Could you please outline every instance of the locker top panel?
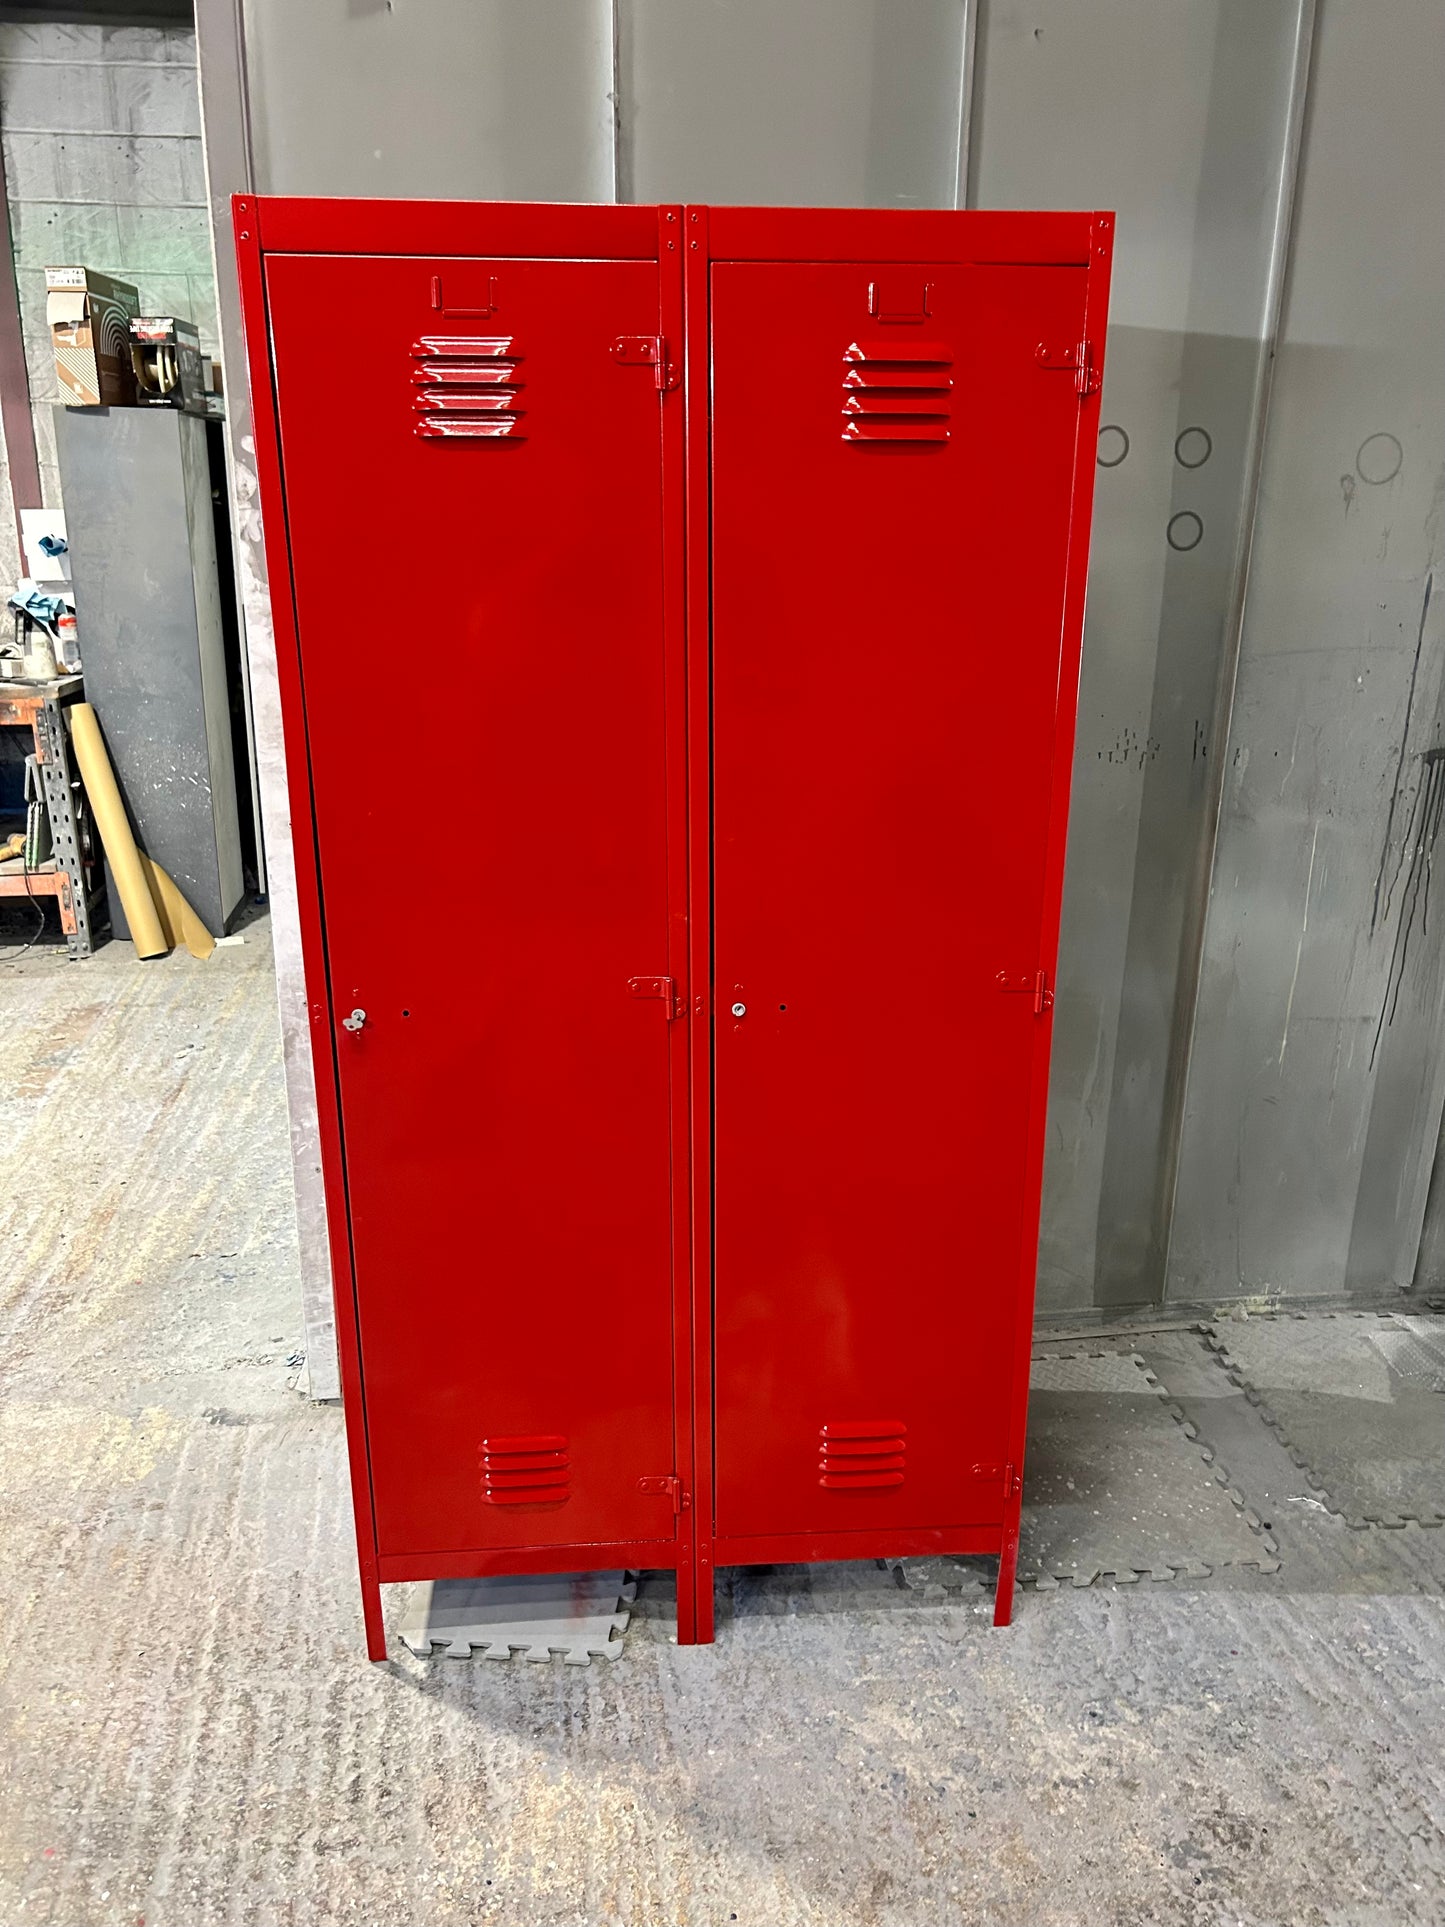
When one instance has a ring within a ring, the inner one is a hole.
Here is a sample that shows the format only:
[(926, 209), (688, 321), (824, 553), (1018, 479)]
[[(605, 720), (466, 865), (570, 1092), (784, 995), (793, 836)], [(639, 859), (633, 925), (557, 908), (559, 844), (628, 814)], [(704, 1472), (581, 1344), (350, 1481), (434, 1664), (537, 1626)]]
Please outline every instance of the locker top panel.
[[(240, 195), (232, 199), (237, 231), (251, 229), (265, 252), (366, 253), (413, 255), (541, 255), (656, 260), (659, 253), (658, 209), (651, 205), (414, 201)], [(1087, 265), (1109, 254), (1114, 216), (1106, 211), (1051, 212), (974, 210), (702, 207), (681, 210), (683, 227), (707, 222), (711, 259), (919, 261), (926, 258), (996, 264)]]
[(1114, 217), (1109, 212), (1008, 212), (981, 210), (824, 209), (716, 207), (686, 210), (689, 225), (693, 215), (706, 216), (711, 260), (860, 261), (911, 263), (928, 259), (985, 265), (1088, 266), (1110, 252)]
[(351, 253), (438, 256), (493, 256), (657, 260), (660, 249), (657, 206), (377, 200), (239, 195), (232, 198), (238, 241), (256, 235), (264, 252)]

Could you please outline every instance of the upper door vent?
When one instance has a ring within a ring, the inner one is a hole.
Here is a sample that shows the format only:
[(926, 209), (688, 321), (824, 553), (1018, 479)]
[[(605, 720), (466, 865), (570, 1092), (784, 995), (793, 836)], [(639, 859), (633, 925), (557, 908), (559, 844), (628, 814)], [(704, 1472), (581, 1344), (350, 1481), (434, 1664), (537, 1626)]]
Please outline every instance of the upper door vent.
[(412, 345), (416, 435), (428, 439), (523, 439), (518, 398), (524, 385), (519, 367), (523, 357), (512, 336), (425, 335)]
[(850, 343), (844, 352), (842, 440), (850, 442), (948, 442), (953, 383), (951, 348), (936, 341), (912, 341), (897, 336)]

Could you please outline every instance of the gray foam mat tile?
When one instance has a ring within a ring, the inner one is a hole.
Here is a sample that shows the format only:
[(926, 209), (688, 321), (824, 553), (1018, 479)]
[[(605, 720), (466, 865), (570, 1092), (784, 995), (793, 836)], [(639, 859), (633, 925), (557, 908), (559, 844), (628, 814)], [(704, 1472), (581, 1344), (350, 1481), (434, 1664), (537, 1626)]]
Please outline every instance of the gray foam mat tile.
[(518, 1650), (527, 1660), (544, 1661), (559, 1653), (568, 1664), (588, 1664), (593, 1656), (614, 1660), (620, 1657), (636, 1583), (622, 1571), (434, 1581), (418, 1589), (398, 1634), (415, 1656), (428, 1658), (439, 1645), (447, 1657), (467, 1658), (475, 1651), (490, 1659), (507, 1660)]
[(730, 1569), (727, 1584), (731, 1607), (737, 1618), (838, 1613), (852, 1617), (895, 1614), (916, 1616), (919, 1605), (939, 1604), (993, 1585), (992, 1561), (987, 1572), (966, 1561), (942, 1557), (795, 1564)]
[(1201, 1333), (1178, 1331), (1142, 1336), (1138, 1344), (1138, 1351), (1171, 1399), (1195, 1402), (1240, 1397), (1239, 1393)]
[(1029, 1432), (1019, 1572), (1043, 1586), (1063, 1580), (1078, 1585), (1108, 1573), (1127, 1583), (1141, 1575), (1203, 1574), (1220, 1565), (1252, 1564), (1274, 1569), (1273, 1549), (1252, 1530), (1241, 1499), (1211, 1467), (1138, 1355), (1109, 1353), (1036, 1358), (1032, 1367)]
[(1371, 1341), (1382, 1353), (1393, 1374), (1412, 1388), (1445, 1395), (1445, 1317), (1396, 1316), (1387, 1326), (1376, 1325), (1371, 1331)]
[(1255, 1316), (1217, 1320), (1214, 1333), (1260, 1391), (1299, 1393), (1388, 1404), (1391, 1395), (1389, 1363), (1374, 1340), (1375, 1319), (1323, 1316)]
[(1258, 1406), (1332, 1508), (1352, 1523), (1392, 1524), (1407, 1519), (1434, 1525), (1445, 1515), (1445, 1318), (1326, 1316), (1219, 1320), (1210, 1338), (1234, 1381)]

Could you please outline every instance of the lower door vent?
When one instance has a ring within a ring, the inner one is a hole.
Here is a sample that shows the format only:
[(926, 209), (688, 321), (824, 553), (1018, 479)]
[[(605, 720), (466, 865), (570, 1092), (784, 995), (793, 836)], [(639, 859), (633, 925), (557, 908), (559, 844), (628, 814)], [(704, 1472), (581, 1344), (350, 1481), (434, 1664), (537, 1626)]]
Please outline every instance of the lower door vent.
[(901, 1420), (855, 1420), (831, 1422), (820, 1428), (819, 1484), (826, 1488), (840, 1490), (895, 1486), (903, 1483), (906, 1454), (906, 1426)]
[(480, 1456), (482, 1486), (485, 1499), (494, 1505), (560, 1505), (570, 1497), (568, 1439), (561, 1435), (514, 1435), (489, 1437), (482, 1440)]

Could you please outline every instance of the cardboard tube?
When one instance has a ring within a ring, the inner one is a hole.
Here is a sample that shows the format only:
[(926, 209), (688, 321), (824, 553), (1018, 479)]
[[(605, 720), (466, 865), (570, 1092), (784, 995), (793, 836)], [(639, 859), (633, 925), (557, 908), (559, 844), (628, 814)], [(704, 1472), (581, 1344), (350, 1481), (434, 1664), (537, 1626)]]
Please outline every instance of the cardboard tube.
[(146, 960), (165, 953), (168, 947), (94, 711), (88, 703), (70, 705), (71, 740), (87, 795), (117, 886), (138, 957)]
[(183, 944), (194, 959), (205, 960), (214, 952), (215, 942), (200, 917), (168, 872), (145, 853), (139, 852), (140, 862), (161, 922), (163, 932), (169, 945)]

